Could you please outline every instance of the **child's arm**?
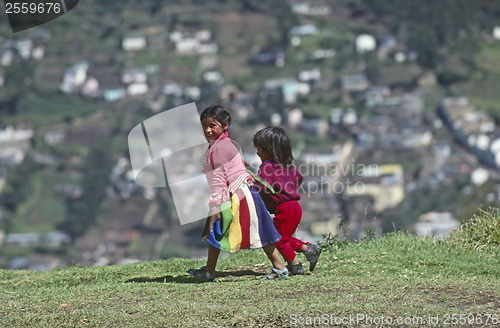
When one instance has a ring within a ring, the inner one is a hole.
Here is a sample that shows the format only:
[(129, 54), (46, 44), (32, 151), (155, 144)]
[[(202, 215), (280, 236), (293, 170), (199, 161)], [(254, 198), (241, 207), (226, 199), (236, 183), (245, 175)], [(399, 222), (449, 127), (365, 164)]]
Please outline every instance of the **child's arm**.
[(209, 216), (206, 220), (204, 229), (202, 233), (202, 239), (203, 241), (207, 241), (211, 233), (213, 225), (217, 220), (219, 217), (219, 213), (217, 213)]

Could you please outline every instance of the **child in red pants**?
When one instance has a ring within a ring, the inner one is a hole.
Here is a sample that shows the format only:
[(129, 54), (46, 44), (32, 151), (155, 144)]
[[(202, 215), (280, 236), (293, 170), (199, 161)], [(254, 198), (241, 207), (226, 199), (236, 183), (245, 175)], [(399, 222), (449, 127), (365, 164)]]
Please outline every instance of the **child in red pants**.
[(296, 259), (296, 252), (303, 252), (310, 265), (309, 270), (313, 272), (321, 252), (321, 246), (306, 243), (292, 236), (296, 231), (302, 216), (302, 209), (299, 203), (300, 197), (298, 189), (304, 177), (295, 168), (290, 139), (282, 128), (276, 127), (268, 127), (259, 131), (254, 135), (253, 142), (257, 150), (257, 155), (263, 160), (259, 170), (259, 176), (268, 183), (265, 185), (256, 181), (256, 187), (270, 213), (275, 214), (273, 221), (275, 227), (282, 237), (275, 245), (278, 250), (288, 264), (287, 268), (291, 274), (305, 274), (301, 263)]

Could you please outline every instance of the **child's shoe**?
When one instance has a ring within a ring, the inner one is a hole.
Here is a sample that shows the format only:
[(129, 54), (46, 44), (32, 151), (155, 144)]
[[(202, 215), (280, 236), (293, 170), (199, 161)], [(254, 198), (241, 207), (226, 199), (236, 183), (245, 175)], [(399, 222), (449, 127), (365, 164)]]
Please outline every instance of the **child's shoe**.
[(288, 277), (289, 276), (289, 272), (287, 268), (285, 266), (285, 269), (281, 270), (279, 270), (273, 267), (272, 269), (273, 273), (269, 274), (262, 278), (262, 280), (268, 280), (283, 279)]
[[(210, 282), (214, 281), (215, 277), (216, 276), (213, 276), (207, 271), (205, 266), (204, 266), (199, 269), (190, 269), (187, 271), (186, 272), (192, 276), (204, 282)], [(205, 275), (202, 274), (203, 271), (205, 271)]]
[(304, 275), (304, 270), (301, 262), (297, 264), (288, 264), (287, 267), (288, 270), (290, 275)]
[(310, 264), (309, 271), (313, 271), (317, 263), (317, 262), (322, 250), (322, 247), (318, 245), (309, 244), (306, 249), (304, 253), (306, 259)]

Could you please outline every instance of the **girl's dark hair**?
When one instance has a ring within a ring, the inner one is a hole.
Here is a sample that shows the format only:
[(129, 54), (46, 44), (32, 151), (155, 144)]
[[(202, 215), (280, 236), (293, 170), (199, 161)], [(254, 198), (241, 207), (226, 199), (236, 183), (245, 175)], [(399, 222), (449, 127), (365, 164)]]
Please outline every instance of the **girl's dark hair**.
[(258, 147), (267, 152), (272, 156), (275, 161), (287, 167), (289, 166), (293, 166), (295, 161), (292, 152), (291, 141), (284, 129), (280, 127), (267, 127), (262, 129), (255, 134), (253, 138), (254, 146)]
[(229, 112), (222, 106), (218, 105), (211, 105), (204, 109), (200, 115), (200, 121), (201, 121), (206, 117), (210, 117), (214, 119), (223, 125), (227, 124), (230, 125), (231, 121), (231, 116)]

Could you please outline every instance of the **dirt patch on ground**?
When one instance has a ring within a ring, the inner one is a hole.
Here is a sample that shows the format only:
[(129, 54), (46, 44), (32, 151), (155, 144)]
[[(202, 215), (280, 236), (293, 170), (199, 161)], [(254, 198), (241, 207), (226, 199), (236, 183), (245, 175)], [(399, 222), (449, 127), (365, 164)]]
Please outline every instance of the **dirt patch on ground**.
[(469, 286), (450, 286), (442, 288), (437, 287), (435, 288), (425, 288), (420, 291), (429, 296), (430, 302), (437, 304), (448, 304), (449, 308), (472, 313), (482, 313), (482, 310), (495, 309), (500, 308), (500, 299), (492, 291), (484, 289), (478, 286), (474, 289)]

